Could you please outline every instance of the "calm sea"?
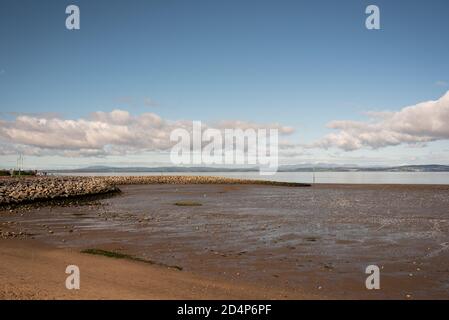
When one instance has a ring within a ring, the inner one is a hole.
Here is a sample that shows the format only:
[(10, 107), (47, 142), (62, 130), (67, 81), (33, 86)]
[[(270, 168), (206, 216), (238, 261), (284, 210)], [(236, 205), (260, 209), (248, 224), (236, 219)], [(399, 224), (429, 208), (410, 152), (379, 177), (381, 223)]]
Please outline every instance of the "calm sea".
[(449, 184), (449, 172), (316, 172), (315, 174), (312, 172), (279, 172), (272, 176), (262, 176), (257, 172), (220, 172), (206, 173), (202, 172), (168, 173), (138, 172), (122, 172), (116, 173), (112, 172), (102, 173), (71, 173), (68, 175), (89, 176), (127, 176), (182, 175), (221, 176), (226, 177), (250, 179), (272, 180), (285, 182), (324, 183), (355, 184)]

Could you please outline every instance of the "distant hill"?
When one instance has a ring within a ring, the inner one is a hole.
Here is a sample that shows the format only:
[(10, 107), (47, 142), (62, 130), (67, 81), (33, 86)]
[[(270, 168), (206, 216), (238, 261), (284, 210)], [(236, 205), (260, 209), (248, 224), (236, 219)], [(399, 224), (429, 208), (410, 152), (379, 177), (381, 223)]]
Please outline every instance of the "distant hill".
[(294, 167), (290, 166), (286, 168), (287, 167), (280, 167), (278, 171), (283, 172), (308, 172), (312, 170), (319, 172), (321, 171), (344, 172), (449, 172), (449, 166), (445, 165), (436, 165), (432, 164), (430, 165), (409, 165), (403, 166), (381, 167), (370, 167), (348, 166), (312, 167)]
[[(296, 165), (280, 166), (277, 172), (309, 172), (313, 171), (320, 172), (449, 172), (449, 165), (444, 165), (431, 164), (429, 165), (412, 165), (385, 167), (363, 167), (351, 165), (334, 166), (330, 165)], [(259, 171), (259, 168), (255, 167), (245, 168), (227, 168), (205, 167), (120, 167), (98, 166), (89, 166), (89, 167), (67, 170), (49, 170), (49, 172), (78, 173), (104, 173), (149, 172), (153, 172), (157, 173), (162, 172), (248, 172), (252, 172)]]
[(123, 172), (157, 172), (155, 173), (164, 172), (247, 172), (258, 171), (258, 168), (224, 168), (202, 167), (119, 167), (97, 166), (84, 167), (86, 168), (63, 170), (49, 170), (55, 172), (69, 172), (90, 173), (99, 172), (103, 173), (112, 172), (118, 173)]

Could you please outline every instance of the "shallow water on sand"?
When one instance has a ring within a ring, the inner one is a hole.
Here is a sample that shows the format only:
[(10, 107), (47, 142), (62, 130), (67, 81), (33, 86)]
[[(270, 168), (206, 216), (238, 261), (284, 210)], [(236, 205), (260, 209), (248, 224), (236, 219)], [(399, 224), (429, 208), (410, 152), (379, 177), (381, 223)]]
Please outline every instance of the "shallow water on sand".
[[(449, 186), (388, 186), (322, 185), (305, 188), (223, 185), (134, 185), (121, 187), (123, 194), (98, 201), (95, 205), (34, 209), (22, 217), (17, 214), (9, 215), (7, 219), (17, 221), (23, 230), (36, 234), (36, 238), (64, 247), (85, 248), (101, 248), (121, 251), (164, 264), (181, 266), (185, 270), (233, 281), (260, 282), (293, 290), (306, 291), (327, 297), (350, 298), (405, 298), (407, 294), (414, 298), (449, 298)], [(373, 263), (381, 268), (381, 290), (366, 290), (365, 285), (365, 268)], [(178, 201), (191, 201), (201, 206), (176, 206)], [(47, 231), (49, 227), (53, 232), (50, 236)]]

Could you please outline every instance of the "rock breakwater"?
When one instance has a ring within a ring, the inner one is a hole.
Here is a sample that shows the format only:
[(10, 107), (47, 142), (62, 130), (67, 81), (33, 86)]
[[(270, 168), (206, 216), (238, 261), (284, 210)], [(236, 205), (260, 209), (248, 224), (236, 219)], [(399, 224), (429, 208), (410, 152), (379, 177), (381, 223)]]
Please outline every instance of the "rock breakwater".
[(279, 186), (302, 187), (312, 186), (310, 184), (300, 183), (280, 182), (264, 180), (259, 180), (241, 179), (221, 177), (211, 176), (191, 176), (161, 175), (159, 176), (113, 176), (103, 177), (104, 180), (112, 184), (117, 185), (142, 184), (241, 184), (264, 185)]
[(267, 181), (265, 180), (252, 180), (205, 176), (117, 176), (95, 177), (68, 177), (70, 176), (56, 177), (8, 178), (0, 179), (0, 206), (11, 205), (33, 202), (104, 194), (116, 192), (120, 191), (117, 185), (146, 184), (248, 184), (299, 187), (310, 186), (310, 184)]
[(71, 177), (37, 177), (33, 178), (9, 178), (0, 180), (0, 206), (48, 200), (59, 199), (109, 193), (120, 191), (116, 186), (103, 179), (99, 178)]

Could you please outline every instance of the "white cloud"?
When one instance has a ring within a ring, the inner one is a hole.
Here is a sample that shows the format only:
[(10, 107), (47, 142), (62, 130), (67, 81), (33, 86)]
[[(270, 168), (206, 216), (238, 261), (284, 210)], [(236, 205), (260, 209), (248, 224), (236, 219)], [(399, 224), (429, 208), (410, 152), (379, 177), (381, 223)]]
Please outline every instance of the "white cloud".
[(312, 144), (312, 147), (328, 148), (332, 147), (336, 147), (347, 151), (359, 149), (366, 147), (376, 149), (383, 147), (403, 144), (416, 145), (424, 145), (426, 142), (449, 139), (449, 90), (446, 94), (436, 101), (427, 101), (406, 107), (396, 112), (373, 112), (367, 113), (371, 118), (366, 121), (359, 121), (343, 120), (330, 122), (327, 126), (338, 131), (327, 135), (322, 139)]
[[(151, 151), (168, 150), (172, 144), (169, 139), (171, 131), (177, 128), (183, 128), (191, 132), (192, 126), (192, 121), (183, 120), (179, 121), (168, 121), (153, 113), (145, 113), (135, 116), (124, 110), (114, 110), (110, 112), (93, 112), (89, 118), (82, 118), (73, 120), (35, 115), (16, 115), (15, 120), (9, 121), (0, 119), (0, 155), (13, 154), (19, 152), (30, 155), (59, 155), (71, 157), (80, 156), (92, 156), (123, 155)], [(277, 128), (282, 136), (292, 133), (293, 129), (279, 124), (261, 124), (242, 121), (225, 121), (218, 124), (218, 129), (233, 128), (240, 128), (244, 129), (251, 128)], [(203, 124), (204, 130), (211, 125)]]

